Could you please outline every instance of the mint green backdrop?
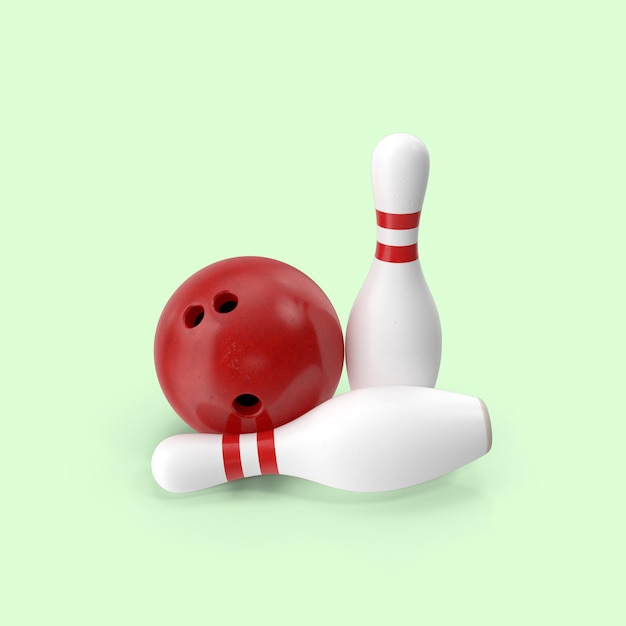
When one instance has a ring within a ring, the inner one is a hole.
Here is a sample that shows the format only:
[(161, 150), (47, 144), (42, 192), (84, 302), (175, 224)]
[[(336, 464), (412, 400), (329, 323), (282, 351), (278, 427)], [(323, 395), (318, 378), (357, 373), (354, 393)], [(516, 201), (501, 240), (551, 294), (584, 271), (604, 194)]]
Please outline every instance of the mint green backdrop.
[[(8, 624), (618, 624), (624, 619), (623, 459), (624, 423), (624, 108), (624, 11), (620, 2), (326, 2), (61, 2), (5, 2), (0, 9), (1, 240), (2, 490), (1, 622)], [(399, 131), (417, 134), (431, 152), (431, 173), (420, 231), (420, 253), (425, 274), (439, 308), (445, 341), (438, 387), (483, 397), (491, 412), (495, 442), (489, 456), (431, 483), (388, 494), (350, 494), (288, 477), (260, 477), (185, 496), (172, 496), (154, 485), (149, 466), (152, 449), (164, 437), (189, 430), (167, 405), (153, 373), (152, 340), (159, 313), (174, 289), (195, 270), (225, 257), (253, 254), (278, 258), (306, 272), (328, 293), (344, 325), (373, 255), (375, 234), (369, 171), (370, 152), (383, 136)]]

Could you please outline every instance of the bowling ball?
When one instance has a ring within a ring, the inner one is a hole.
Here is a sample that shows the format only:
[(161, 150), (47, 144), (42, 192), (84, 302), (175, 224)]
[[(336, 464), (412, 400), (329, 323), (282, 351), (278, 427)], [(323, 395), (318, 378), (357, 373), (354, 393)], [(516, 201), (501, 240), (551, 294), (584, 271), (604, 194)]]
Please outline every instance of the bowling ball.
[(154, 354), (157, 376), (165, 396), (178, 415), (196, 431), (207, 433), (248, 433), (277, 427), (301, 415), (333, 396), (338, 384), (343, 364), (343, 337), (338, 317), (331, 303), (319, 286), (303, 273), (290, 265), (268, 258), (248, 256), (223, 260), (207, 266), (191, 276), (172, 295), (160, 316), (155, 335)]

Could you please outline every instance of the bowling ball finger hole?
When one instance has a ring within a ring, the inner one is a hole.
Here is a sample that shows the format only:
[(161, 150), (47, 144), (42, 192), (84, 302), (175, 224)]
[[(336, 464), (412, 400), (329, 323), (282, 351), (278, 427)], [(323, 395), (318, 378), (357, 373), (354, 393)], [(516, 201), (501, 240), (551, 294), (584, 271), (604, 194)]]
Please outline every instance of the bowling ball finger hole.
[(214, 308), (216, 312), (223, 314), (228, 313), (232, 311), (236, 308), (238, 303), (238, 299), (236, 295), (230, 292), (221, 292), (215, 296), (213, 303)]
[(254, 417), (262, 411), (263, 405), (260, 399), (256, 395), (246, 393), (238, 396), (233, 400), (232, 408), (234, 413), (242, 417)]
[(194, 328), (200, 324), (204, 316), (204, 308), (200, 305), (192, 305), (187, 308), (184, 314), (184, 323), (187, 328)]

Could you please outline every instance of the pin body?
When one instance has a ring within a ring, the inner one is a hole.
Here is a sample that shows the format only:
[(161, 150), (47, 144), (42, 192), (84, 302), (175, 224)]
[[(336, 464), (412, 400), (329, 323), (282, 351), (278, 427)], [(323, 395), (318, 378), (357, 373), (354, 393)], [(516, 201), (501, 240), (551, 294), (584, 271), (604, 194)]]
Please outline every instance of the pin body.
[(170, 492), (185, 492), (199, 490), (244, 477), (265, 474), (283, 474), (310, 480), (340, 489), (363, 492), (376, 492), (403, 488), (441, 476), (486, 454), (491, 446), (491, 428), (488, 412), (483, 402), (475, 397), (434, 389), (408, 386), (387, 386), (352, 391), (329, 400), (297, 419), (274, 430), (239, 435), (181, 434), (166, 439), (157, 446), (152, 457), (152, 472), (158, 484)]
[(368, 274), (351, 310), (346, 333), (346, 365), (351, 389), (394, 384), (433, 387), (438, 375), (441, 357), (441, 326), (436, 306), (424, 277), (419, 259), (417, 240), (422, 206), (428, 180), (429, 158), (427, 149), (419, 139), (407, 134), (395, 134), (384, 138), (375, 148), (372, 159), (372, 182), (377, 222), (377, 238), (376, 253)]

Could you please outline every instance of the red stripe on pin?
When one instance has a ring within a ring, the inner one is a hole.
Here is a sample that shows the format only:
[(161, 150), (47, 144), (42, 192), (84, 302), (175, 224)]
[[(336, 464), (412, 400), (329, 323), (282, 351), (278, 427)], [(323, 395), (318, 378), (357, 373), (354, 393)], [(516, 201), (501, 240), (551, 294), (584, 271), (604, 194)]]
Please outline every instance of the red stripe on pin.
[(403, 230), (412, 229), (418, 227), (421, 213), (421, 211), (408, 214), (397, 214), (387, 213), (377, 210), (376, 211), (377, 225), (383, 228), (395, 230)]
[(393, 246), (384, 244), (377, 242), (376, 252), (375, 254), (376, 258), (382, 261), (393, 263), (405, 263), (414, 261), (418, 259), (418, 254), (417, 243), (405, 246)]
[(266, 431), (257, 432), (257, 445), (261, 474), (279, 474), (277, 463), (274, 440), (274, 430), (268, 430)]
[(227, 481), (237, 480), (244, 477), (241, 461), (239, 439), (239, 434), (222, 434), (222, 448), (224, 468)]

